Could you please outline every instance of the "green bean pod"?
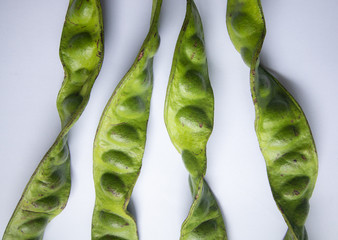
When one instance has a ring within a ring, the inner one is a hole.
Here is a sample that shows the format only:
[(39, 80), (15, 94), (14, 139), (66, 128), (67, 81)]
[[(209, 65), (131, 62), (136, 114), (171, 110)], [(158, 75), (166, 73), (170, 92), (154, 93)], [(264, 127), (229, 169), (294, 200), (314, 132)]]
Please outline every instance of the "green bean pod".
[(268, 178), (274, 199), (288, 226), (288, 230), (284, 238), (286, 240), (308, 240), (305, 223), (309, 210), (309, 200), (313, 192), (318, 172), (318, 163), (315, 145), (307, 120), (300, 106), (287, 90), (259, 63), (259, 56), (265, 35), (265, 23), (262, 8), (259, 0), (228, 0), (227, 13), (227, 26), (230, 37), (235, 47), (241, 54), (244, 61), (250, 68), (250, 81), (252, 96), (256, 112), (255, 128), (261, 150), (266, 162)]
[(42, 239), (46, 225), (65, 208), (69, 196), (71, 183), (70, 172), (70, 156), (67, 142), (69, 130), (81, 115), (89, 99), (91, 89), (98, 74), (101, 68), (103, 57), (103, 25), (100, 0), (70, 0), (61, 38), (60, 49), (60, 57), (65, 73), (65, 77), (57, 98), (57, 107), (61, 122), (62, 128), (56, 140), (41, 161), (30, 179), (14, 212), (8, 224), (2, 240), (35, 240)]
[(96, 198), (92, 221), (92, 240), (134, 240), (138, 239), (136, 222), (127, 209), (133, 189), (140, 172), (145, 147), (147, 126), (148, 121), (153, 84), (153, 58), (156, 53), (160, 43), (160, 38), (158, 32), (158, 24), (162, 0), (153, 0), (153, 4), (151, 22), (149, 32), (132, 66), (120, 82), (112, 95), (105, 108), (100, 121), (94, 143), (94, 178)]
[(225, 228), (221, 211), (213, 194), (204, 179), (206, 171), (206, 145), (213, 128), (214, 108), (214, 98), (212, 88), (209, 79), (207, 62), (205, 50), (203, 28), (199, 13), (193, 0), (187, 0), (186, 16), (179, 36), (177, 42), (173, 60), (171, 72), (166, 95), (164, 116), (166, 127), (172, 142), (181, 155), (186, 168), (190, 174), (189, 181), (192, 195), (194, 199), (188, 215), (182, 226), (180, 240), (204, 239), (221, 240), (227, 239)]

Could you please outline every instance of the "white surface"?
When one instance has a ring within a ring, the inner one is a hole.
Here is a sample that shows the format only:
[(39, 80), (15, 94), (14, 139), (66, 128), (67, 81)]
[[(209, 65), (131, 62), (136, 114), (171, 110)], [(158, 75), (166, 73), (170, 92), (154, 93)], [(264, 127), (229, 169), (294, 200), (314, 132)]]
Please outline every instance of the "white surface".
[[(1, 236), (28, 180), (45, 153), (54, 141), (60, 129), (55, 100), (63, 78), (63, 71), (58, 56), (58, 49), (64, 18), (68, 4), (68, 0), (36, 0), (32, 1), (0, 0), (0, 82), (0, 153), (1, 157), (0, 178), (0, 234)], [(311, 209), (306, 225), (311, 240), (335, 240), (338, 235), (338, 187), (338, 158), (337, 149), (338, 119), (338, 83), (337, 78), (338, 54), (338, 0), (319, 1), (311, 0), (262, 0), (267, 26), (267, 34), (262, 53), (262, 62), (273, 71), (301, 105), (308, 119), (316, 142), (319, 158), (319, 176), (311, 202)], [(214, 130), (208, 145), (208, 169), (206, 179), (217, 197), (225, 218), (229, 240), (280, 240), (286, 231), (286, 225), (273, 200), (267, 178), (264, 160), (260, 152), (254, 129), (254, 109), (250, 95), (248, 70), (231, 43), (226, 30), (225, 20), (226, 0), (196, 0), (204, 25), (206, 44), (210, 75), (215, 95), (215, 121)], [(70, 143), (72, 162), (72, 190), (66, 209), (47, 226), (44, 239), (49, 240), (90, 239), (91, 217), (94, 201), (94, 189), (92, 177), (92, 142), (102, 110), (116, 85), (130, 67), (148, 31), (151, 7), (151, 0), (103, 0), (105, 31), (105, 58), (101, 72), (94, 86), (89, 104), (82, 116), (70, 132)], [(169, 140), (163, 120), (163, 110), (165, 94), (174, 48), (185, 15), (185, 0), (163, 0), (160, 28), (161, 45), (154, 63), (155, 79), (146, 147), (141, 174), (132, 195), (132, 200), (136, 209), (140, 240), (168, 240), (179, 239), (180, 227), (188, 212), (191, 202), (191, 198), (187, 180), (188, 176), (180, 157)]]

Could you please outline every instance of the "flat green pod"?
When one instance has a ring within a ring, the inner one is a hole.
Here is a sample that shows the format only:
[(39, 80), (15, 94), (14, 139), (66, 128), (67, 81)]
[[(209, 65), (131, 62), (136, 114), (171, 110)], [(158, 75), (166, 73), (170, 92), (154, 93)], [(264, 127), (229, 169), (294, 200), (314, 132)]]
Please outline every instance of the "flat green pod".
[(54, 143), (43, 158), (36, 169), (28, 183), (3, 235), (3, 240), (42, 239), (47, 224), (65, 208), (69, 195), (71, 182), (70, 175), (70, 156), (67, 142), (68, 138), (68, 132), (82, 113), (89, 99), (91, 89), (100, 71), (103, 59), (103, 24), (100, 0), (70, 0), (62, 33), (60, 45), (60, 57), (65, 73), (65, 77), (58, 95), (57, 102), (58, 111), (61, 121), (62, 129)]
[(137, 226), (134, 218), (127, 209), (133, 189), (141, 169), (142, 161), (146, 140), (147, 122), (148, 122), (153, 83), (153, 59), (160, 43), (160, 38), (158, 32), (158, 24), (162, 0), (153, 0), (151, 24), (148, 34), (132, 66), (117, 86), (106, 106), (101, 117), (94, 142), (93, 157), (93, 169), (96, 198), (92, 221), (92, 240), (134, 240), (138, 239)]
[[(269, 73), (259, 62), (259, 56), (265, 36), (265, 23), (260, 0), (229, 0), (227, 10), (227, 25), (230, 37), (235, 47), (241, 54), (245, 63), (250, 67), (250, 79), (251, 91), (256, 113), (255, 128), (260, 147), (266, 163), (269, 182), (274, 199), (288, 226), (288, 230), (284, 238), (286, 240), (308, 240), (305, 224), (309, 209), (309, 200), (313, 192), (318, 172), (318, 160), (314, 141), (306, 118), (300, 106), (287, 90), (282, 86), (280, 82)], [(243, 49), (247, 49), (247, 54), (242, 55)]]
[[(318, 160), (315, 145), (309, 125), (303, 112), (299, 105), (280, 83), (269, 73), (265, 69), (258, 65), (252, 77), (255, 91), (255, 98), (256, 116), (255, 127), (261, 150), (266, 162), (268, 176), (272, 193), (279, 209), (288, 225), (289, 229), (285, 239), (307, 239), (307, 234), (304, 226), (309, 210), (309, 200), (315, 187), (318, 171)], [(269, 90), (263, 89), (261, 82), (266, 80)], [(264, 93), (263, 96), (259, 95), (262, 89)]]
[(230, 38), (236, 49), (241, 55), (244, 62), (250, 67), (253, 60), (257, 58), (257, 53), (259, 53), (263, 42), (262, 39), (264, 39), (266, 31), (265, 27), (264, 16), (262, 11), (261, 4), (259, 0), (229, 0), (227, 4), (226, 22), (227, 28)]
[(165, 103), (164, 118), (167, 129), (172, 142), (181, 155), (186, 168), (190, 175), (189, 179), (192, 195), (194, 199), (188, 215), (182, 226), (180, 240), (213, 239), (227, 239), (223, 218), (214, 195), (213, 195), (204, 178), (206, 170), (206, 145), (213, 128), (214, 110), (214, 98), (208, 74), (208, 69), (205, 48), (202, 22), (195, 4), (193, 0), (187, 0), (187, 6), (186, 15), (176, 46), (167, 91)]

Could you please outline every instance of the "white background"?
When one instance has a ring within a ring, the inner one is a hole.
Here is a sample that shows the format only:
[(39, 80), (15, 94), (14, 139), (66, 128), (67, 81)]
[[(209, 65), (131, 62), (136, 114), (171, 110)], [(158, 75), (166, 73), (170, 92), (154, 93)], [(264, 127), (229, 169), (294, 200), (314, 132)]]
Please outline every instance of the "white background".
[[(60, 125), (55, 103), (63, 78), (63, 70), (57, 53), (64, 19), (68, 4), (68, 0), (0, 0), (0, 139), (0, 235), (2, 234), (28, 180), (41, 159), (54, 141), (60, 129)], [(338, 125), (338, 83), (337, 78), (338, 56), (338, 1), (334, 0), (262, 0), (267, 26), (267, 34), (261, 55), (263, 64), (273, 71), (280, 81), (293, 95), (302, 107), (308, 119), (316, 142), (319, 158), (319, 175), (313, 196), (310, 201), (311, 209), (306, 225), (311, 240), (335, 240), (338, 235), (338, 160), (337, 147)], [(208, 144), (208, 168), (206, 179), (217, 197), (225, 218), (229, 240), (281, 240), (286, 230), (286, 225), (273, 200), (267, 178), (264, 160), (260, 152), (254, 129), (254, 109), (249, 90), (249, 71), (232, 45), (228, 36), (225, 23), (226, 0), (196, 0), (204, 24), (206, 47), (211, 81), (215, 96), (215, 117), (214, 130)], [(72, 129), (69, 140), (72, 159), (72, 189), (67, 208), (48, 225), (44, 239), (49, 240), (90, 239), (91, 218), (94, 201), (94, 189), (92, 177), (92, 145), (96, 129), (102, 110), (117, 84), (130, 67), (148, 31), (152, 0), (102, 0), (105, 27), (105, 58), (101, 72), (93, 88), (91, 98), (82, 116)], [(143, 167), (132, 196), (141, 240), (168, 240), (179, 239), (180, 227), (188, 212), (191, 202), (187, 173), (180, 157), (169, 140), (163, 120), (163, 109), (166, 89), (174, 48), (185, 14), (185, 0), (164, 0), (160, 20), (161, 45), (155, 58), (154, 67), (155, 80)]]

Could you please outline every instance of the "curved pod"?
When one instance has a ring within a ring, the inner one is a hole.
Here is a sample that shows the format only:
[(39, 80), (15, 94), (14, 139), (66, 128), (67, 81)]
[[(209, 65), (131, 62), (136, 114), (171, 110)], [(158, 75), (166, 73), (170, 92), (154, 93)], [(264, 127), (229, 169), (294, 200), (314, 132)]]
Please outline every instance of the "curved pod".
[(236, 49), (241, 53), (243, 60), (250, 68), (250, 80), (252, 96), (256, 113), (255, 128), (261, 150), (265, 159), (269, 181), (274, 199), (288, 226), (288, 230), (284, 239), (304, 240), (308, 239), (305, 227), (305, 223), (309, 210), (309, 200), (313, 192), (318, 172), (318, 163), (315, 145), (307, 120), (300, 106), (291, 95), (259, 62), (259, 56), (265, 35), (265, 23), (261, 5), (259, 0), (229, 0), (227, 8), (227, 26), (230, 37)]
[(137, 228), (136, 223), (133, 217), (127, 210), (133, 188), (140, 172), (146, 139), (147, 122), (149, 117), (150, 103), (153, 85), (153, 59), (160, 43), (160, 38), (158, 32), (158, 24), (162, 0), (153, 0), (153, 7), (150, 30), (131, 68), (117, 86), (112, 96), (108, 102), (101, 117), (94, 143), (94, 178), (96, 198), (92, 221), (92, 240), (114, 239), (123, 240), (134, 240), (138, 239)]
[(204, 179), (206, 168), (206, 145), (213, 128), (214, 108), (214, 101), (213, 92), (209, 81), (207, 61), (205, 50), (203, 29), (202, 24), (197, 8), (192, 0), (187, 0), (187, 6), (186, 15), (176, 46), (166, 96), (164, 116), (166, 127), (172, 142), (181, 155), (186, 168), (190, 174), (189, 181), (192, 194), (194, 200), (187, 217), (182, 226), (180, 240), (206, 239), (227, 239), (225, 228), (221, 211), (213, 194)]
[(69, 196), (71, 180), (70, 179), (70, 155), (67, 142), (69, 130), (81, 115), (89, 99), (91, 89), (98, 74), (101, 68), (103, 57), (103, 25), (100, 0), (71, 0), (68, 9), (62, 33), (60, 45), (60, 57), (65, 73), (65, 77), (57, 98), (57, 106), (62, 125), (62, 129), (54, 143), (42, 159), (28, 183), (4, 233), (3, 240), (34, 239), (42, 239), (46, 225), (65, 208)]

